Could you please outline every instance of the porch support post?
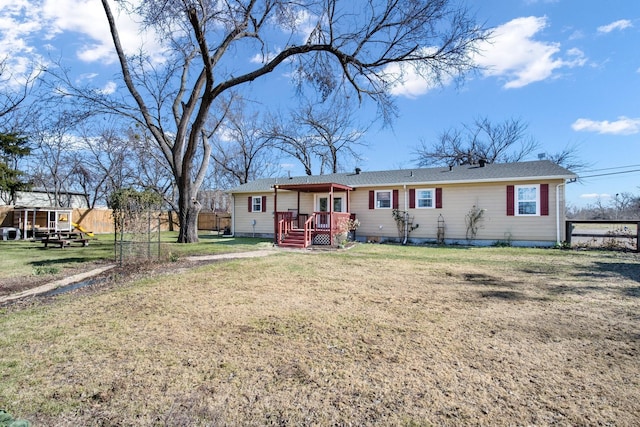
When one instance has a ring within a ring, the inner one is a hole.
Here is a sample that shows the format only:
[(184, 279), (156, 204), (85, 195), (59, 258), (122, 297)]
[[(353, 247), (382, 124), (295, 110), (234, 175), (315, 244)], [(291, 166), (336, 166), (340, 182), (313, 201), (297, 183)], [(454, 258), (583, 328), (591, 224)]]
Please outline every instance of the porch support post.
[(350, 190), (347, 190), (346, 193), (346, 212), (349, 213), (350, 213)]
[(329, 198), (329, 227), (330, 243), (331, 247), (334, 244), (333, 239), (333, 209), (334, 205), (333, 196), (334, 187), (332, 183), (330, 187)]

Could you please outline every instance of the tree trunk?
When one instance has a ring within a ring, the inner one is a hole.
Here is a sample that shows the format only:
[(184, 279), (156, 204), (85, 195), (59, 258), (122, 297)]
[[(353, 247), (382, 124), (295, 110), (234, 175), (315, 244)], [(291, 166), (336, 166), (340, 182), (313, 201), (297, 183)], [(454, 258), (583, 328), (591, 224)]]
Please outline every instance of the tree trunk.
[(189, 189), (179, 188), (179, 207), (180, 229), (178, 239), (178, 243), (196, 243), (199, 241), (198, 236), (198, 215), (201, 209), (201, 205), (194, 196), (192, 198)]

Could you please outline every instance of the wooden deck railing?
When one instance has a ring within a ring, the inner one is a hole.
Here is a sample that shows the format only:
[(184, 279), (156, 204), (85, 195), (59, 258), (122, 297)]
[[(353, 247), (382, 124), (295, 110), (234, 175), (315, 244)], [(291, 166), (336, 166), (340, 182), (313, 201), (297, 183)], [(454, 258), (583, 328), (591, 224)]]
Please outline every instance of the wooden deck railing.
[(277, 226), (276, 235), (276, 244), (279, 244), (286, 236), (289, 231), (293, 229), (293, 212), (276, 212), (276, 222)]
[(303, 229), (305, 238), (305, 247), (311, 244), (316, 234), (328, 234), (330, 243), (333, 244), (334, 235), (343, 231), (345, 226), (351, 215), (350, 213), (332, 212), (315, 212), (311, 215), (301, 214), (296, 218), (293, 217), (293, 212), (276, 212), (276, 244), (282, 242), (290, 231), (294, 229)]
[(313, 224), (314, 218), (315, 217), (311, 216), (305, 221), (304, 226), (304, 246), (305, 248), (311, 244), (313, 240)]

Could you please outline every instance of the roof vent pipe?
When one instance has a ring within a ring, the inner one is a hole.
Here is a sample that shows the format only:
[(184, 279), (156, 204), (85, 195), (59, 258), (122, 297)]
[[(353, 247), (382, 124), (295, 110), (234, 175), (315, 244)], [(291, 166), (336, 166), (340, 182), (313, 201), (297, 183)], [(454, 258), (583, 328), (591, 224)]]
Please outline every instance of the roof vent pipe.
[(479, 162), (479, 166), (481, 167), (485, 167), (486, 161), (485, 159), (480, 159)]
[(358, 175), (360, 174), (361, 170), (360, 168), (356, 167), (355, 170), (355, 174)]

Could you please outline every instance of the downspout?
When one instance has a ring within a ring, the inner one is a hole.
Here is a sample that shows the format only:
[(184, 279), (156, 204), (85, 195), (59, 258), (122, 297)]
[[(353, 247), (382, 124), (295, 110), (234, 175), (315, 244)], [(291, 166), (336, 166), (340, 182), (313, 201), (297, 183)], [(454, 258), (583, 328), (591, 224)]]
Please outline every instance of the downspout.
[(561, 183), (556, 186), (556, 231), (557, 241), (556, 243), (559, 247), (561, 244), (561, 239), (560, 218), (560, 200), (559, 196), (560, 192), (560, 187), (564, 187), (566, 183)]
[(407, 200), (408, 201), (407, 191), (407, 187), (406, 184), (403, 185), (404, 191), (404, 238), (402, 244), (405, 245), (407, 244), (409, 231), (408, 228), (408, 219), (409, 217)]

